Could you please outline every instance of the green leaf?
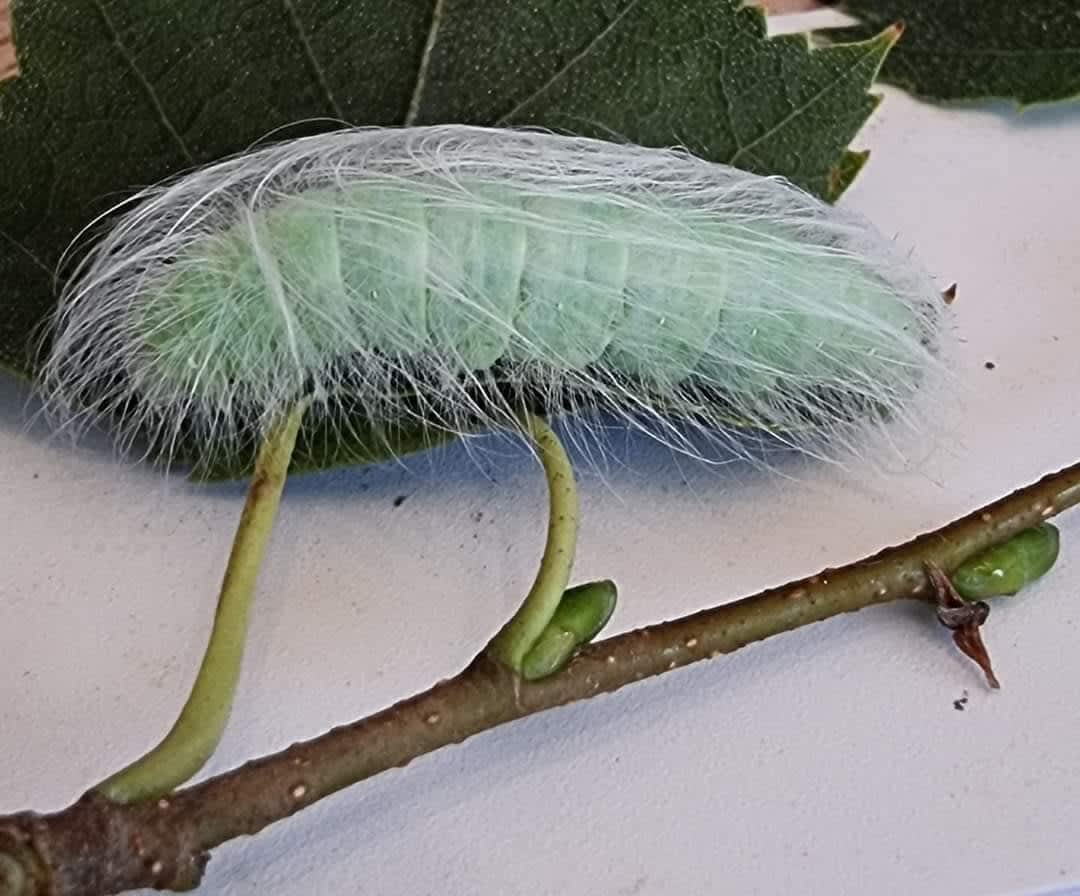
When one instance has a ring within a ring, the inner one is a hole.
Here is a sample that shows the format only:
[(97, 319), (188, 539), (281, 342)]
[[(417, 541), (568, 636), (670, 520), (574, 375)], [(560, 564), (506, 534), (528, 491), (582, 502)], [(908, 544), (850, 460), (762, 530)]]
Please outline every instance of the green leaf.
[[(735, 0), (327, 0), (16, 0), (12, 11), (22, 75), (0, 87), (0, 365), (24, 374), (32, 372), (34, 338), (55, 303), (57, 266), (65, 249), (90, 221), (145, 184), (244, 149), (268, 134), (279, 140), (337, 126), (448, 122), (539, 126), (653, 145), (681, 144), (698, 154), (766, 174), (780, 174), (825, 197), (838, 196), (866, 159), (846, 149), (877, 103), (867, 90), (897, 34), (893, 30), (861, 43), (811, 50), (804, 35), (767, 39), (763, 15)], [(372, 428), (358, 419), (345, 440), (312, 463), (320, 467), (382, 454), (363, 440)], [(220, 471), (246, 468), (240, 457), (222, 461)], [(425, 433), (409, 435), (422, 445)]]
[(989, 98), (1009, 99), (1023, 105), (1066, 100), (1080, 96), (1080, 4), (1072, 0), (873, 0), (845, 0), (836, 6), (859, 19), (862, 24), (823, 32), (825, 39), (840, 41), (861, 39), (894, 22), (903, 21), (905, 34), (882, 68), (881, 78), (922, 97), (940, 101), (965, 101)]
[[(357, 420), (346, 433), (324, 419), (302, 431), (297, 441), (290, 466), (290, 473), (295, 474), (351, 466), (362, 466), (429, 450), (454, 439), (455, 435), (443, 429), (402, 426), (388, 427)], [(243, 478), (253, 471), (257, 447), (253, 444), (208, 458), (191, 443), (181, 443), (177, 459), (182, 462), (188, 457), (195, 459), (190, 475), (191, 480), (202, 482), (217, 482)]]

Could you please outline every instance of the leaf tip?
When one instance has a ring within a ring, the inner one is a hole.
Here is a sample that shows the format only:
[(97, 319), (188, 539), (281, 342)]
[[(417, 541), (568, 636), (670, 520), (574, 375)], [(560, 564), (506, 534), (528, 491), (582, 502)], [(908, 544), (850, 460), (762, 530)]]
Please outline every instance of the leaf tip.
[(903, 36), (906, 27), (902, 21), (898, 21), (885, 29), (881, 34), (890, 48)]

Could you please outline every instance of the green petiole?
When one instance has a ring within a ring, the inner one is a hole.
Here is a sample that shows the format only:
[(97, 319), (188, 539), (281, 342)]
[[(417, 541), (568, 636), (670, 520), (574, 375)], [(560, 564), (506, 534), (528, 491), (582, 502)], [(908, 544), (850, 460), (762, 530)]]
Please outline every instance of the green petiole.
[(298, 403), (269, 434), (260, 450), (223, 581), (208, 645), (189, 696), (172, 728), (155, 748), (93, 788), (115, 802), (127, 803), (154, 798), (170, 792), (193, 776), (208, 760), (220, 741), (232, 706), (241, 665), (250, 607), (258, 574), (285, 483), (300, 423), (309, 402)]
[(546, 545), (535, 580), (521, 606), (491, 641), (487, 649), (492, 658), (521, 674), (525, 657), (542, 636), (557, 610), (567, 588), (575, 554), (578, 523), (578, 496), (571, 463), (558, 437), (543, 419), (527, 413), (523, 419), (524, 429), (534, 443), (544, 470), (549, 490), (549, 521)]

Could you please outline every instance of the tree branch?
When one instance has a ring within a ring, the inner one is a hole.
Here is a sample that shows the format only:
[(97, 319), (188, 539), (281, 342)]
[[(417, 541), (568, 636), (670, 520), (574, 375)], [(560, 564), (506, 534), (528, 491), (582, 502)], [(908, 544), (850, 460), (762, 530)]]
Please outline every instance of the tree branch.
[(0, 896), (102, 896), (140, 887), (185, 890), (198, 886), (211, 849), (236, 836), (250, 835), (347, 786), (508, 721), (591, 696), (839, 614), (898, 599), (931, 599), (931, 590), (923, 564), (930, 563), (948, 572), (969, 558), (1080, 502), (1080, 464), (1073, 465), (940, 529), (855, 563), (672, 621), (637, 630), (587, 646), (561, 673), (530, 683), (482, 654), (457, 676), (381, 712), (156, 801), (122, 805), (91, 792), (67, 809), (49, 816), (29, 812), (0, 818)]

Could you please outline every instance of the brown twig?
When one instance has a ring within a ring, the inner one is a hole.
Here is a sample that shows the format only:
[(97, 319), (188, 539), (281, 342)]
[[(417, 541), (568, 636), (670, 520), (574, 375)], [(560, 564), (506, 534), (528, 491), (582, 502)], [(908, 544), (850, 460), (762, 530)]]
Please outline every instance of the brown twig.
[(768, 14), (773, 15), (786, 14), (809, 11), (820, 8), (823, 4), (820, 0), (756, 0), (757, 4), (761, 6)]
[(185, 890), (198, 886), (210, 849), (237, 836), (250, 835), (347, 786), (508, 721), (611, 690), (831, 616), (898, 599), (933, 600), (924, 566), (927, 562), (948, 572), (978, 552), (1000, 543), (1080, 501), (1080, 463), (1045, 478), (940, 529), (856, 563), (669, 622), (640, 629), (589, 646), (556, 676), (530, 683), (481, 655), (457, 676), (377, 714), (158, 800), (124, 806), (90, 793), (66, 810), (50, 815), (26, 813), (0, 818), (0, 896), (102, 896), (140, 887)]
[(0, 0), (0, 82), (13, 77), (18, 74), (18, 66), (13, 38), (9, 0)]
[(991, 661), (980, 630), (989, 617), (989, 605), (984, 601), (967, 602), (963, 599), (943, 570), (928, 560), (924, 567), (932, 587), (939, 622), (953, 632), (954, 643), (961, 651), (980, 667), (990, 688), (999, 690), (1000, 684), (993, 670)]

